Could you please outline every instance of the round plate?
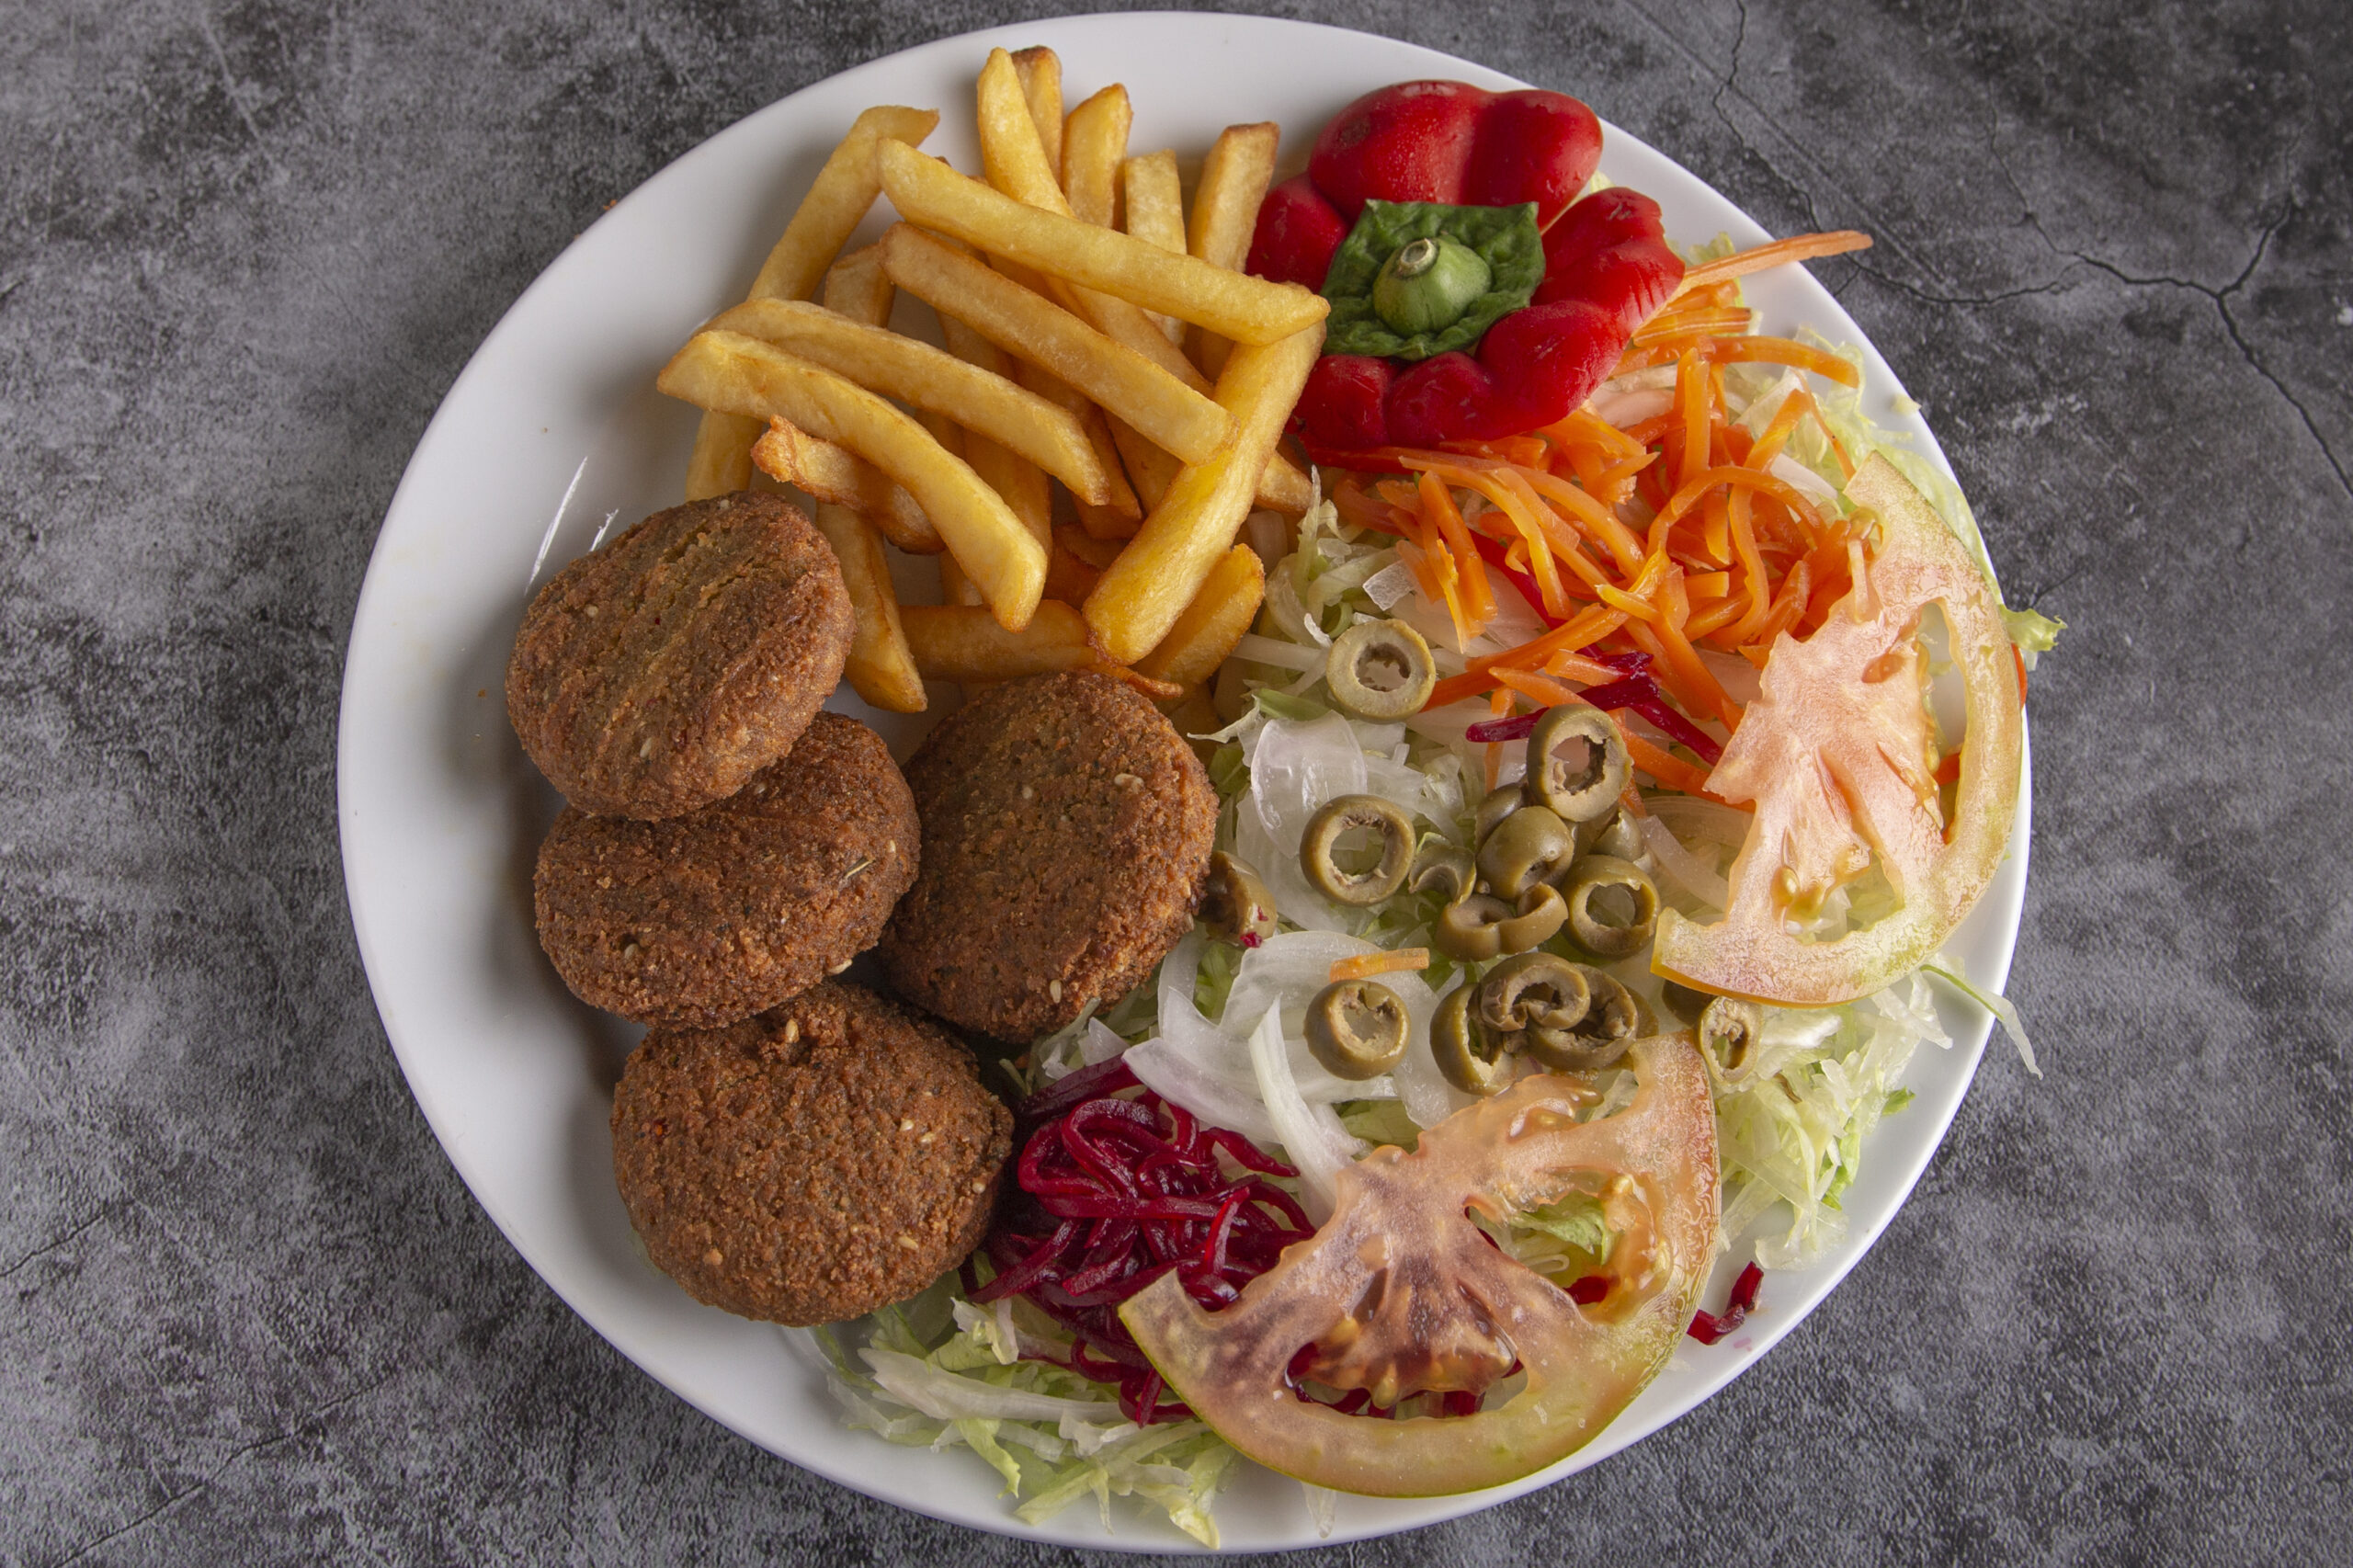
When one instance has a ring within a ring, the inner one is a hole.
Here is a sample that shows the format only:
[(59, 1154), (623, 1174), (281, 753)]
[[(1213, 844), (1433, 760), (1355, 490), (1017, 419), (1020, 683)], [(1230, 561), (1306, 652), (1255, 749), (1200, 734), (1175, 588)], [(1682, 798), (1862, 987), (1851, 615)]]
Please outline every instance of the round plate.
[[(615, 528), (676, 501), (696, 415), (652, 392), (652, 376), (701, 320), (736, 301), (822, 161), (859, 109), (881, 101), (939, 108), (944, 120), (926, 148), (973, 169), (972, 81), (991, 45), (1049, 44), (1061, 53), (1070, 101), (1118, 80), (1135, 102), (1133, 147), (1198, 159), (1226, 123), (1279, 119), (1293, 164), (1328, 117), (1365, 91), (1404, 78), (1452, 77), (1499, 89), (1525, 85), (1485, 67), (1388, 40), (1300, 23), (1245, 17), (1159, 14), (1069, 18), (949, 39), (861, 66), (775, 103), (687, 153), (604, 215), (526, 290), (468, 364), (422, 438), (385, 518), (358, 608), (343, 686), (337, 773), (342, 847), (357, 937), (387, 1034), (421, 1108), (463, 1179), (531, 1267), (612, 1345), (688, 1401), (766, 1449), (857, 1490), (946, 1520), (1068, 1544), (1183, 1551), (1190, 1541), (1123, 1503), (1111, 1537), (1085, 1504), (1035, 1528), (1017, 1521), (994, 1473), (969, 1454), (910, 1451), (841, 1426), (808, 1336), (699, 1306), (642, 1259), (613, 1184), (608, 1130), (610, 1088), (636, 1031), (573, 1000), (541, 956), (532, 930), (530, 869), (555, 798), (520, 751), (504, 712), (503, 676), (520, 612), (538, 583)], [(1850, 1238), (1812, 1270), (1774, 1274), (1747, 1331), (1711, 1348), (1688, 1341), (1669, 1368), (1597, 1441), (1556, 1468), (1493, 1493), (1426, 1500), (1342, 1499), (1335, 1542), (1423, 1525), (1489, 1506), (1601, 1460), (1692, 1408), (1792, 1330), (1874, 1241), (1911, 1189), (1947, 1129), (1986, 1041), (1986, 1020), (1957, 1007), (1946, 1018), (1955, 1047), (1919, 1053), (1908, 1079), (1919, 1098), (1872, 1134), (1862, 1178), (1844, 1196)], [(1662, 153), (1611, 128), (1601, 168), (1660, 200), (1671, 235), (1760, 243), (1766, 231)], [(1317, 1542), (1297, 1484), (1246, 1465), (1217, 1509), (1227, 1549), (1257, 1550)], [(1980, 984), (2006, 978), (2023, 898), (2027, 812), (2009, 858), (1950, 949)], [(1768, 331), (1811, 325), (1837, 341), (1864, 341), (1849, 317), (1800, 268), (1749, 280)], [(1943, 463), (1924, 424), (1890, 405), (1901, 384), (1866, 343), (1867, 411)], [(869, 712), (845, 691), (834, 706), (876, 722), (903, 757), (921, 725)], [(1733, 1264), (1726, 1261), (1705, 1301), (1720, 1306)]]

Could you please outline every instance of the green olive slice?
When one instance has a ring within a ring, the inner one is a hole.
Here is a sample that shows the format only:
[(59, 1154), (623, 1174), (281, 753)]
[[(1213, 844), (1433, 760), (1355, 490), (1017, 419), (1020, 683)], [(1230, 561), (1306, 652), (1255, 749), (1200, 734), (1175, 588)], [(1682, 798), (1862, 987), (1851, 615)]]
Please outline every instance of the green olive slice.
[(1402, 1058), (1409, 1041), (1409, 1022), (1404, 1003), (1393, 990), (1368, 979), (1338, 982), (1325, 987), (1309, 1004), (1304, 1028), (1306, 1041), (1314, 1059), (1335, 1076), (1348, 1081), (1365, 1081), (1392, 1070)]
[(1327, 653), (1325, 675), (1336, 706), (1351, 718), (1374, 722), (1400, 721), (1420, 711), (1433, 691), (1437, 678), (1435, 664), (1426, 640), (1409, 625), (1396, 619), (1358, 620), (1334, 641)]
[(1603, 818), (1618, 801), (1631, 777), (1631, 764), (1622, 733), (1609, 714), (1580, 702), (1551, 708), (1540, 719), (1527, 741), (1527, 772), (1522, 785), (1530, 801), (1546, 805), (1565, 822), (1585, 823)]
[(1639, 951), (1652, 941), (1659, 906), (1658, 891), (1649, 876), (1631, 862), (1602, 855), (1590, 855), (1578, 861), (1567, 885), (1568, 922), (1574, 938), (1589, 951), (1609, 958), (1624, 958)]
[(1723, 1081), (1737, 1084), (1744, 1078), (1763, 1024), (1762, 1007), (1753, 1002), (1728, 996), (1711, 997), (1699, 1017), (1698, 1033), (1701, 1049), (1718, 1069)]
[(1247, 863), (1223, 851), (1212, 854), (1198, 915), (1211, 936), (1253, 947), (1277, 933), (1277, 911), (1273, 895)]
[(1634, 816), (1621, 801), (1585, 844), (1586, 852), (1629, 861), (1638, 860), (1645, 852), (1646, 845)]
[[(1320, 809), (1311, 820), (1303, 835), (1300, 855), (1302, 870), (1312, 886), (1335, 902), (1352, 906), (1370, 905), (1389, 897), (1403, 887), (1412, 857), (1415, 835), (1410, 819), (1399, 806), (1380, 797), (1358, 794), (1336, 797)], [(1341, 837), (1355, 829), (1370, 829), (1379, 834), (1381, 841), (1379, 858), (1370, 869), (1352, 871), (1340, 865)]]
[(1535, 948), (1559, 932), (1568, 916), (1567, 905), (1556, 887), (1540, 881), (1524, 892), (1513, 916), (1495, 924), (1501, 952), (1518, 954)]
[(1478, 1020), (1491, 1030), (1506, 1033), (1539, 1028), (1561, 1030), (1574, 1027), (1588, 1010), (1590, 978), (1598, 972), (1552, 953), (1529, 952), (1506, 960), (1483, 978), (1476, 988), (1472, 1006)]
[(1540, 805), (1527, 805), (1514, 812), (1485, 836), (1477, 854), (1477, 869), (1494, 894), (1506, 900), (1518, 900), (1534, 884), (1550, 881), (1569, 868), (1575, 856), (1574, 834), (1557, 814)]
[(1499, 786), (1483, 797), (1475, 812), (1472, 841), (1474, 848), (1482, 845), (1498, 825), (1528, 802), (1518, 784)]
[(1616, 1064), (1641, 1030), (1642, 1016), (1638, 1002), (1629, 989), (1608, 973), (1579, 965), (1588, 988), (1588, 1005), (1583, 1017), (1567, 1028), (1539, 1025), (1525, 1030), (1519, 1045), (1541, 1064), (1555, 1071), (1583, 1073), (1597, 1071)]
[(1483, 961), (1496, 958), (1504, 952), (1502, 925), (1514, 916), (1513, 907), (1490, 895), (1474, 893), (1455, 901), (1442, 911), (1433, 927), (1433, 943), (1447, 956), (1461, 961)]
[(1476, 1096), (1492, 1096), (1508, 1085), (1512, 1076), (1508, 1055), (1486, 1038), (1471, 1017), (1470, 1007), (1472, 987), (1464, 984), (1442, 997), (1432, 1017), (1430, 1039), (1434, 1059), (1442, 1075), (1456, 1088)]
[(1416, 893), (1437, 896), (1442, 904), (1452, 904), (1472, 891), (1477, 869), (1471, 854), (1444, 842), (1434, 842), (1418, 852), (1409, 870), (1406, 886)]

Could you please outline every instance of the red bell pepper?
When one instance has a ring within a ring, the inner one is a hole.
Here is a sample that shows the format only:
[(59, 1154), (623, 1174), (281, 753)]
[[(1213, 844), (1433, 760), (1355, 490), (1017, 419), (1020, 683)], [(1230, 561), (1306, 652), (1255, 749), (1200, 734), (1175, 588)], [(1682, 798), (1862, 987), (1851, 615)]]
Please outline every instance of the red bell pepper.
[(1310, 375), (1293, 422), (1311, 443), (1344, 452), (1391, 444), (1427, 446), (1452, 439), (1493, 439), (1552, 424), (1584, 401), (1616, 365), (1634, 327), (1666, 301), (1682, 278), (1683, 266), (1665, 244), (1657, 204), (1633, 191), (1612, 187), (1570, 205), (1598, 161), (1601, 131), (1589, 108), (1563, 94), (1534, 90), (1497, 95), (1453, 82), (1411, 82), (1379, 90), (1349, 106), (1319, 134), (1307, 174), (1275, 187), (1261, 206), (1248, 267), (1255, 274), (1319, 289), (1367, 200), (1505, 207), (1533, 201), (1544, 237), (1545, 276), (1528, 306), (1502, 316), (1479, 342), (1476, 353), (1442, 352), (1415, 365), (1364, 355), (1326, 355)]

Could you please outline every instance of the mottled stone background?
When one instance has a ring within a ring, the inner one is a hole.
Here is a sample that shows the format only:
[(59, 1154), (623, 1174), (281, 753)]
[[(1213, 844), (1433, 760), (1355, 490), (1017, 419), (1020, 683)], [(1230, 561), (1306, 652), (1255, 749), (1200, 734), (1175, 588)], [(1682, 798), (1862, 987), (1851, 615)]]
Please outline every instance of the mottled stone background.
[[(526, 1268), (455, 1178), (406, 1091), (370, 1006), (347, 917), (334, 826), (334, 720), (343, 644), (379, 518), (435, 404), (509, 301), (608, 203), (738, 116), (837, 69), (1028, 7), (635, 0), (11, 1), (0, 17), (0, 1562), (1024, 1562), (1068, 1558), (904, 1515), (804, 1475), (711, 1425), (615, 1355)], [(2031, 1083), (1997, 1050), (1909, 1210), (1829, 1304), (1730, 1392), (1631, 1453), (1537, 1496), (1437, 1529), (1331, 1554), (1355, 1563), (2344, 1562), (2347, 1546), (2348, 1028), (2353, 960), (2353, 6), (2176, 0), (1597, 0), (1559, 5), (1302, 4), (1290, 13), (1396, 34), (1574, 90), (1727, 191), (1775, 231), (1859, 225), (1879, 246), (1822, 272), (1929, 408), (2016, 596), (2073, 625), (2037, 678), (2038, 840), (2014, 989), (2050, 1074)]]

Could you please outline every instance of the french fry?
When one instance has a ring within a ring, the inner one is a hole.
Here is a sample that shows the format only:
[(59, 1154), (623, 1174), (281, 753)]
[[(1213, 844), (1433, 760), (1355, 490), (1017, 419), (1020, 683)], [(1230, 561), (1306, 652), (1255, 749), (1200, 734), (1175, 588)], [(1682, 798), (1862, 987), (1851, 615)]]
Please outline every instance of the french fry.
[[(767, 259), (748, 297), (769, 294), (805, 299), (814, 290), (832, 259), (871, 206), (880, 186), (873, 153), (878, 140), (888, 136), (916, 146), (938, 126), (938, 112), (879, 105), (861, 113), (829, 158)], [(752, 448), (763, 431), (759, 421), (707, 413), (698, 431), (688, 467), (685, 496), (689, 502), (748, 487), (753, 479)]]
[(1313, 501), (1314, 491), (1307, 474), (1279, 453), (1271, 457), (1260, 482), (1256, 500), (1258, 507), (1287, 514), (1295, 517), (1305, 512)]
[(1143, 241), (1018, 201), (901, 142), (881, 142), (878, 156), (884, 189), (908, 222), (941, 230), (989, 252), (1143, 308), (1176, 316), (1241, 342), (1264, 345), (1280, 341), (1324, 319), (1328, 302), (1297, 284), (1280, 284), (1217, 267), (1198, 258), (1172, 254)]
[[(1121, 171), (1125, 233), (1172, 253), (1184, 254), (1189, 250), (1178, 167), (1173, 149), (1125, 159)], [(1153, 317), (1174, 345), (1182, 345), (1187, 330), (1185, 324), (1170, 315), (1156, 314)]]
[(1059, 525), (1054, 530), (1055, 540), (1084, 562), (1098, 571), (1108, 568), (1121, 551), (1121, 542), (1098, 540), (1086, 534), (1083, 528), (1074, 528), (1068, 525)]
[[(908, 492), (878, 469), (839, 445), (819, 439), (780, 417), (772, 419), (752, 449), (752, 460), (759, 471), (779, 483), (798, 487), (818, 501), (847, 506), (873, 521), (891, 543), (912, 554), (939, 554), (947, 547)], [(961, 429), (949, 424), (947, 430), (958, 438), (960, 454)]]
[(825, 273), (820, 297), (823, 307), (873, 328), (888, 326), (896, 290), (882, 267), (879, 245), (870, 245), (842, 255)]
[(1247, 545), (1236, 544), (1216, 562), (1206, 579), (1158, 645), (1134, 665), (1139, 674), (1194, 687), (1215, 674), (1251, 626), (1264, 597), (1265, 569), (1257, 555)]
[[(1267, 123), (1230, 126), (1221, 133), (1205, 160), (1189, 220), (1188, 245), (1193, 256), (1238, 272), (1245, 266), (1260, 206), (1272, 178), (1280, 127)], [(1198, 327), (1188, 336), (1193, 358), (1212, 377), (1220, 372), (1231, 346), (1227, 340)]]
[(906, 415), (878, 395), (824, 368), (741, 334), (706, 330), (690, 340), (656, 378), (659, 390), (701, 407), (766, 418), (779, 416), (869, 460), (908, 492), (988, 600), (993, 613), (1010, 631), (1027, 624), (1042, 590), (1047, 551), (999, 496)]
[(1146, 359), (1034, 292), (907, 224), (895, 225), (882, 240), (885, 267), (899, 288), (923, 298), (943, 313), (961, 319), (996, 345), (1060, 378), (1178, 456), (1205, 458), (1223, 445), (1233, 421), (1212, 400), (1194, 392)]
[(689, 459), (685, 487), (685, 499), (693, 502), (745, 489), (751, 484), (754, 468), (752, 451), (763, 427), (757, 419), (707, 411), (702, 415)]
[(734, 333), (760, 339), (855, 381), (867, 389), (943, 415), (1040, 465), (1092, 502), (1107, 502), (1109, 494), (1108, 480), (1081, 423), (1062, 408), (1021, 388), (1006, 377), (968, 363), (932, 345), (852, 320), (809, 302), (763, 299), (734, 307), (707, 324), (706, 331)]
[[(1146, 510), (1156, 505), (1180, 467), (1178, 460), (1130, 427), (1113, 421), (1112, 433), (1127, 473)], [(1253, 502), (1256, 506), (1297, 517), (1310, 506), (1313, 491), (1305, 474), (1278, 453), (1270, 459)]]
[(1078, 610), (1057, 600), (1043, 600), (1022, 631), (1007, 631), (983, 608), (953, 605), (901, 607), (902, 624), (916, 666), (925, 678), (965, 683), (998, 681), (1082, 667), (1096, 662), (1087, 640), (1087, 624)]
[(1136, 663), (1165, 639), (1220, 559), (1230, 551), (1282, 429), (1320, 350), (1324, 330), (1319, 323), (1277, 344), (1237, 346), (1218, 384), (1219, 402), (1235, 415), (1237, 429), (1233, 444), (1207, 463), (1188, 463), (1088, 599), (1085, 615), (1104, 657), (1125, 665)]
[(887, 140), (914, 149), (939, 122), (938, 111), (881, 105), (862, 112), (829, 157), (764, 264), (747, 297), (806, 300), (813, 295), (829, 265), (872, 205), (880, 187), (874, 153), (879, 143)]
[[(1049, 549), (1049, 595), (1051, 587), (1051, 495), (1047, 475), (1037, 465), (985, 436), (969, 431), (964, 440), (965, 457), (977, 474), (1001, 495), (1039, 541)], [(941, 318), (943, 336), (951, 353), (963, 361), (997, 376), (1005, 376), (1010, 367), (1001, 351), (964, 324), (949, 316)]]
[(940, 580), (942, 603), (950, 606), (985, 607), (980, 590), (957, 568), (953, 555), (943, 553), (937, 557)]
[(1053, 49), (1035, 45), (1014, 52), (1009, 58), (1049, 165), (1059, 176), (1063, 153), (1064, 126), (1061, 63)]
[(1124, 86), (1114, 83), (1070, 110), (1064, 127), (1061, 170), (1062, 186), (1074, 217), (1102, 227), (1116, 227), (1120, 170), (1132, 119), (1131, 102)]
[(1090, 532), (1102, 539), (1130, 538), (1142, 519), (1142, 508), (1125, 474), (1106, 415), (1083, 393), (1040, 367), (1017, 358), (1013, 362), (1014, 379), (1026, 388), (1068, 410), (1082, 421), (1105, 471), (1111, 491), (1111, 500), (1100, 506), (1074, 498), (1078, 513)]
[(1062, 530), (1057, 530), (1050, 556), (1044, 591), (1044, 598), (1075, 607), (1082, 605), (1100, 577), (1101, 568), (1090, 564), (1068, 549), (1061, 537)]
[(845, 672), (855, 691), (870, 704), (888, 711), (917, 713), (926, 707), (926, 694), (903, 628), (881, 535), (872, 524), (847, 506), (820, 502), (814, 509), (814, 524), (834, 550), (852, 607), (854, 626)]

